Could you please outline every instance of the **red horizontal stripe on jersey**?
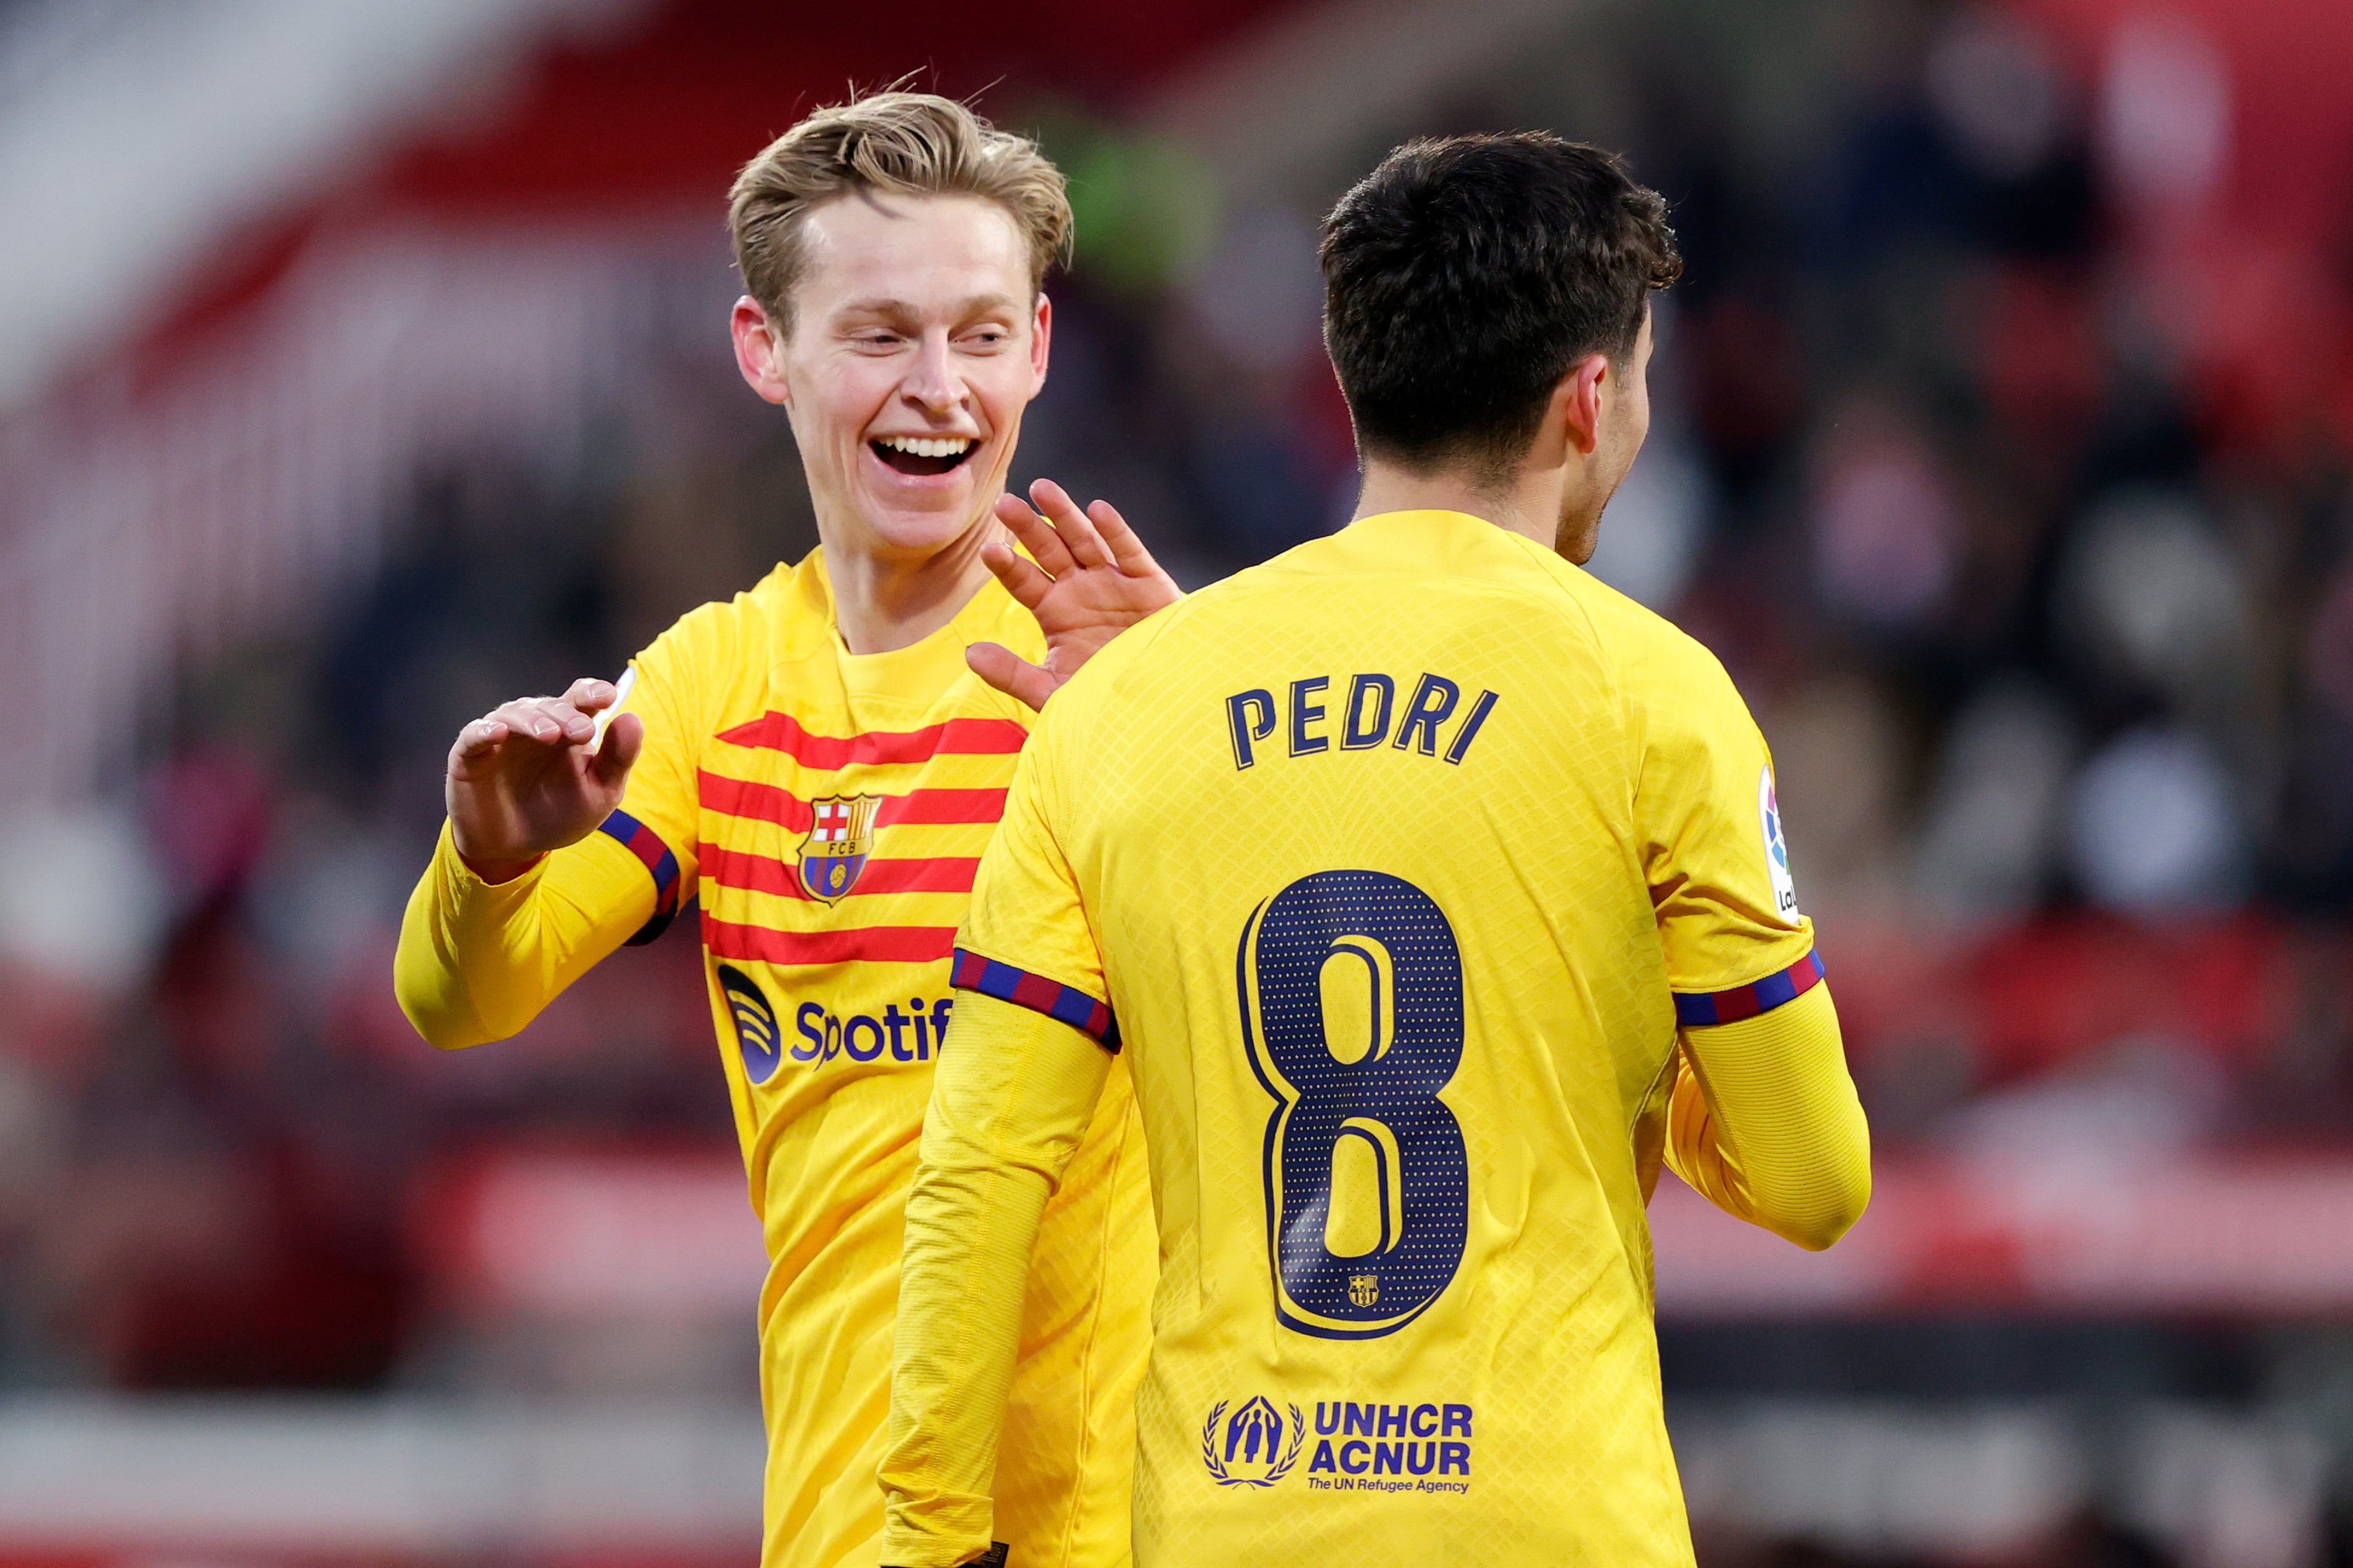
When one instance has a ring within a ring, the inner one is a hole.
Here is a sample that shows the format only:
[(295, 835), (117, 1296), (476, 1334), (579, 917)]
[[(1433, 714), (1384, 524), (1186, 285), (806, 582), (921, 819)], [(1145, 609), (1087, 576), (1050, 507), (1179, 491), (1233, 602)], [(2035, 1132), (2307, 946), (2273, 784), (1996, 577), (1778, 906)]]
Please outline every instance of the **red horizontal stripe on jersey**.
[(852, 889), (852, 894), (894, 892), (930, 892), (969, 893), (973, 890), (979, 858), (878, 858), (868, 863)]
[(913, 791), (902, 796), (884, 796), (874, 819), (877, 827), (901, 823), (925, 825), (994, 824), (1003, 818), (1008, 789), (934, 789)]
[(954, 949), (955, 927), (872, 926), (839, 930), (799, 932), (719, 921), (706, 913), (702, 919), (705, 946), (714, 956), (788, 965), (808, 965), (863, 962), (926, 963), (946, 958)]
[(919, 763), (939, 754), (1015, 754), (1020, 752), (1029, 731), (1013, 720), (960, 718), (911, 731), (870, 731), (844, 738), (812, 734), (789, 715), (773, 711), (718, 735), (720, 741), (743, 747), (778, 751), (812, 768), (838, 769), (855, 764)]
[[(903, 858), (869, 859), (847, 896), (904, 892), (970, 893), (978, 864), (977, 858)], [(811, 899), (793, 863), (766, 856), (705, 847), (702, 851), (699, 869), (702, 879), (712, 884), (805, 900)]]
[[(919, 789), (902, 795), (882, 795), (873, 823), (877, 828), (901, 823), (925, 825), (995, 824), (1002, 817), (1007, 790), (997, 789)], [(721, 814), (776, 822), (796, 832), (806, 832), (814, 821), (810, 805), (778, 786), (699, 771), (698, 792), (702, 805)]]

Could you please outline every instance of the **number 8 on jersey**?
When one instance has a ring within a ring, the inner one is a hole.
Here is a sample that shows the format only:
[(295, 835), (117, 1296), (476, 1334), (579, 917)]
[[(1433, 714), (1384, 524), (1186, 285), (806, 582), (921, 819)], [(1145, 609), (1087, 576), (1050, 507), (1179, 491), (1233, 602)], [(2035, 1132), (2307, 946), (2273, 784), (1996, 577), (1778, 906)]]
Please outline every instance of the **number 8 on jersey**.
[(1395, 876), (1366, 870), (1329, 870), (1297, 879), (1253, 910), (1240, 939), (1237, 970), (1243, 1035), (1254, 1073), (1277, 1103), (1266, 1128), (1262, 1165), (1277, 1317), (1287, 1328), (1324, 1338), (1370, 1338), (1395, 1332), (1436, 1300), (1452, 1279), (1461, 1260), (1468, 1220), (1468, 1159), (1461, 1125), (1438, 1095), (1456, 1072), (1465, 1040), (1460, 947), (1445, 915), (1424, 890)]

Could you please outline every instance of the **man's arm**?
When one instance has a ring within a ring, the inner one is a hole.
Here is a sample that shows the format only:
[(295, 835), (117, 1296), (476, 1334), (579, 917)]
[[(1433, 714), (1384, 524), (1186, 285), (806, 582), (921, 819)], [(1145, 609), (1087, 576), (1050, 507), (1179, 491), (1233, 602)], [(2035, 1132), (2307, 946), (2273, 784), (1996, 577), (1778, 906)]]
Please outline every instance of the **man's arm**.
[(1066, 700), (1046, 710), (1018, 763), (1003, 816), (978, 868), (951, 976), (960, 996), (936, 1072), (906, 1215), (889, 1433), (880, 1474), (887, 1507), (881, 1562), (908, 1568), (942, 1568), (971, 1562), (990, 1547), (997, 1447), (1015, 1362), (1032, 1246), (1043, 1209), (1093, 1113), (1119, 1041), (1100, 952), (1058, 831), (1058, 763), (1075, 713)]
[(521, 1031), (554, 996), (657, 917), (660, 890), (637, 858), (606, 835), (547, 853), (523, 872), (502, 882), (487, 882), (465, 863), (446, 825), (434, 856), (407, 904), (395, 960), (395, 987), (402, 1009), (425, 1040), (446, 1050), (506, 1038)]
[(1671, 1168), (1720, 1207), (1812, 1250), (1830, 1247), (1860, 1215), (1870, 1194), (1868, 1131), (1843, 1057), (1838, 1023), (1809, 921), (1799, 910), (1768, 750), (1722, 665), (1686, 637), (1653, 634), (1630, 644), (1626, 675), (1638, 734), (1636, 817), (1680, 1032), (1665, 1152)]
[(976, 991), (960, 996), (938, 1067), (907, 1210), (894, 1344), (890, 1433), (880, 1472), (887, 1503), (881, 1562), (903, 1568), (948, 1568), (971, 1562), (991, 1547), (997, 1455), (1016, 1360), (1030, 1256), (1041, 1215), (1092, 1115), (1109, 1071), (1110, 1054), (1090, 1036), (1041, 1012)]
[(1789, 1003), (1736, 1023), (1683, 1027), (1670, 1110), (1666, 1159), (1675, 1173), (1721, 1209), (1811, 1250), (1828, 1248), (1861, 1216), (1871, 1194), (1868, 1127), (1845, 1063), (1836, 1013), (1826, 984), (1819, 983)]
[[(617, 808), (647, 739), (646, 721), (637, 711), (617, 711), (625, 689), (594, 679), (576, 682), (564, 696), (512, 701), (464, 728), (451, 750), (445, 792), (449, 815), (433, 858), (409, 901), (395, 961), (395, 989), (405, 1012), (425, 1038), (444, 1049), (511, 1037), (588, 967), (676, 908), (681, 868), (654, 830)], [(649, 780), (649, 796), (659, 796), (659, 780)]]

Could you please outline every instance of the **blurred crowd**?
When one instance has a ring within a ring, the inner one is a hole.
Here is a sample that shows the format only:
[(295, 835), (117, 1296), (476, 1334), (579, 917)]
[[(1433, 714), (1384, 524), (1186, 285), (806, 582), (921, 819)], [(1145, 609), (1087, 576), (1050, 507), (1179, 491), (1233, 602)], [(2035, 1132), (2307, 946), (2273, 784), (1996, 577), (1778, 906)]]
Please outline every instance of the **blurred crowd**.
[[(1052, 374), (1015, 465), (1119, 503), (1178, 575), (1196, 585), (1338, 525), (1354, 501), (1348, 425), (1320, 348), (1314, 218), (1350, 176), (1406, 134), (1540, 124), (1616, 146), (1672, 201), (1686, 279), (1660, 302), (1651, 445), (1607, 517), (1595, 572), (1694, 633), (1726, 662), (1774, 745), (1792, 851), (1883, 1147), (2158, 1150), (2343, 1141), (2353, 1115), (2353, 189), (2326, 192), (2318, 220), (2291, 223), (2232, 185), (2240, 84), (2210, 36), (2155, 12), (2088, 50), (2018, 9), (1972, 5), (1742, 7), (1689, 2), (1578, 11), (1474, 98), (1430, 105), (1287, 188), (1235, 194), (1182, 149), (1070, 102), (987, 100), (1004, 121), (1038, 126), (1075, 179), (1080, 259), (1056, 280)], [(724, 346), (724, 258), (695, 247), (676, 302), (652, 312), (575, 443), (465, 452), (405, 482), (380, 564), (301, 625), (185, 671), (132, 779), (100, 809), (17, 822), (0, 915), (0, 1388), (430, 1388), (464, 1352), (434, 1281), (417, 1194), (447, 1163), (486, 1143), (725, 1145), (730, 1125), (690, 934), (616, 956), (517, 1042), (442, 1058), (407, 1030), (387, 984), (393, 931), (438, 823), (442, 757), (459, 723), (503, 699), (607, 673), (693, 603), (731, 593), (816, 541), (788, 428), (737, 383)], [(2156, 1563), (2155, 1549), (2089, 1522), (2052, 1563)], [(1758, 1563), (1850, 1562), (1794, 1546)]]

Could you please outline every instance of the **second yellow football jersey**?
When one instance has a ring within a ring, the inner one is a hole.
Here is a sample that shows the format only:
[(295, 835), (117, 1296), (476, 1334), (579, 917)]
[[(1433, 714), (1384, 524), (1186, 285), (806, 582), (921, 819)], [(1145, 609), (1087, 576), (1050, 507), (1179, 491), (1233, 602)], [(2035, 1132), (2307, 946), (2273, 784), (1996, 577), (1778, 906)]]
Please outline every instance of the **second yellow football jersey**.
[(955, 983), (1049, 1009), (1123, 1047), (1145, 1127), (1163, 1247), (1154, 1351), (1139, 1402), (1136, 1561), (1268, 1566), (1373, 1553), (1395, 1563), (1689, 1564), (1692, 1550), (1662, 1410), (1645, 1204), (1655, 1177), (1679, 1026), (1746, 1017), (1808, 991), (1821, 975), (1789, 879), (1766, 745), (1721, 666), (1692, 639), (1537, 545), (1464, 514), (1423, 511), (1370, 518), (1200, 594), (1123, 637), (1057, 696), (1031, 742), (964, 929)]

